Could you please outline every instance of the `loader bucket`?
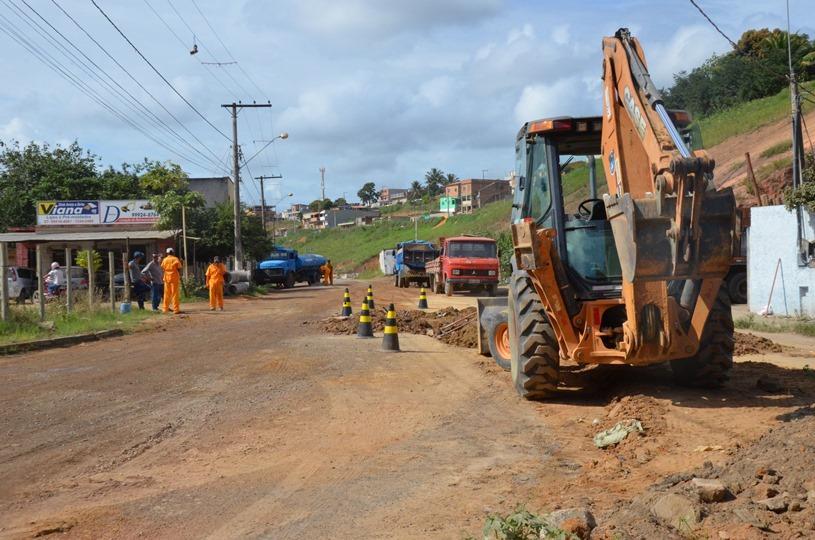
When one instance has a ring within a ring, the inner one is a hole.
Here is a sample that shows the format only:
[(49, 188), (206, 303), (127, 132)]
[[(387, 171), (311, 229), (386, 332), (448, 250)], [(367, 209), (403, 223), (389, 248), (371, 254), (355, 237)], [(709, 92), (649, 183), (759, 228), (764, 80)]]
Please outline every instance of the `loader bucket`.
[[(682, 279), (721, 278), (728, 273), (732, 259), (733, 233), (735, 225), (735, 200), (731, 189), (703, 192), (697, 224), (698, 230), (698, 239), (687, 251), (682, 249), (674, 237), (677, 197), (657, 194), (635, 199), (627, 193), (620, 196), (605, 194), (604, 199), (622, 269), (623, 279), (629, 282), (640, 281), (662, 281)], [(687, 204), (683, 209), (683, 221), (690, 222), (692, 204)], [(690, 199), (698, 195), (689, 195)]]

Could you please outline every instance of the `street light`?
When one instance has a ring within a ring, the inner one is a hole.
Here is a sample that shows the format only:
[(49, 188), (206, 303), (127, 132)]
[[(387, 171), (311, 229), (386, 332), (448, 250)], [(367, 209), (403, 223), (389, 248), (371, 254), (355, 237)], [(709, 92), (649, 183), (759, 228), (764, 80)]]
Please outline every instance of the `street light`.
[[(275, 245), (276, 228), (277, 214), (277, 207), (281, 202), (287, 198), (293, 197), (294, 194), (291, 192), (283, 197), (274, 205), (272, 207), (274, 211), (272, 222), (273, 222), (272, 235), (272, 245)], [(287, 135), (285, 132), (281, 135)]]
[(281, 139), (283, 140), (288, 139), (289, 135), (287, 132), (281, 132), (279, 135), (270, 140), (265, 141), (261, 140), (253, 140), (253, 143), (262, 142), (267, 143), (259, 150), (248, 159), (244, 161), (244, 166), (247, 164), (276, 140)]

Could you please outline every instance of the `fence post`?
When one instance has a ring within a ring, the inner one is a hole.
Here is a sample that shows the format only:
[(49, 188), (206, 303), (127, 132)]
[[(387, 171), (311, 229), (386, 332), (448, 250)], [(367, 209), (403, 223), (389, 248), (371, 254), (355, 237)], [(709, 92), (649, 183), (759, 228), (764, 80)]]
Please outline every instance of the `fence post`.
[(72, 264), (72, 248), (65, 248), (66, 272), (66, 313), (70, 314), (72, 310), (73, 304)]
[(5, 321), (9, 321), (9, 305), (8, 274), (8, 256), (7, 243), (0, 243), (0, 320)]
[(126, 304), (131, 302), (131, 287), (129, 270), (128, 263), (128, 253), (124, 252), (122, 255), (123, 269), (123, 284), (124, 282), (123, 300)]
[(115, 255), (113, 251), (108, 251), (109, 275), (109, 294), (112, 312), (114, 313), (116, 312), (115, 291), (114, 283), (115, 263)]
[(38, 300), (39, 316), (41, 322), (45, 320), (45, 300), (44, 281), (44, 277), (42, 274), (42, 244), (37, 244), (36, 249), (36, 260), (38, 296), (39, 296)]
[(89, 310), (93, 313), (94, 307), (95, 276), (93, 255), (93, 251), (93, 249), (86, 250), (88, 278), (88, 294)]

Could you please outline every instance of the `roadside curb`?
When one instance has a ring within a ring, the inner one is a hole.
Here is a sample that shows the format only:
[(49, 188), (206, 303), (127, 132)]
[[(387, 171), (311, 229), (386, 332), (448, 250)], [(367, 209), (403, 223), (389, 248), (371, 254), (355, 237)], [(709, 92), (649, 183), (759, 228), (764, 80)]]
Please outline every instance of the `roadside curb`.
[(124, 331), (121, 329), (106, 330), (76, 335), (43, 339), (0, 346), (0, 356), (10, 355), (20, 353), (53, 348), (64, 347), (92, 341), (96, 341), (108, 338), (119, 337), (124, 335)]

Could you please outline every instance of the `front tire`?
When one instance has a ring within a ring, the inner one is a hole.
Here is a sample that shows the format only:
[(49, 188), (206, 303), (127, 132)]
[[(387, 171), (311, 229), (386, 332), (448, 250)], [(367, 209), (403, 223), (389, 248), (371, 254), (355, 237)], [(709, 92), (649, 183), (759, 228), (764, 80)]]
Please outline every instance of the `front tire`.
[(444, 294), (449, 297), (452, 296), (454, 290), (454, 286), (452, 282), (448, 279), (449, 280), (445, 280), (444, 287)]
[(747, 276), (745, 271), (738, 271), (727, 278), (726, 283), (730, 299), (733, 304), (746, 304), (748, 299), (747, 296)]
[(727, 287), (724, 283), (719, 291), (715, 302), (704, 327), (697, 354), (693, 357), (670, 361), (675, 381), (679, 384), (687, 386), (710, 388), (716, 388), (721, 386), (728, 380), (728, 373), (733, 365), (734, 337), (734, 326), (732, 316), (730, 295)]
[(514, 272), (511, 278), (510, 285), (508, 314), (509, 320), (509, 334), (511, 353), (511, 373), (513, 383), (519, 395), (529, 400), (543, 399), (551, 396), (556, 392), (559, 379), (559, 348), (556, 336), (537, 293), (525, 272)]

